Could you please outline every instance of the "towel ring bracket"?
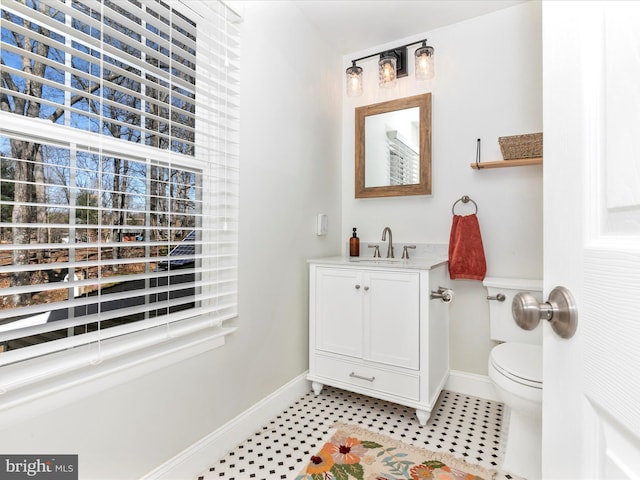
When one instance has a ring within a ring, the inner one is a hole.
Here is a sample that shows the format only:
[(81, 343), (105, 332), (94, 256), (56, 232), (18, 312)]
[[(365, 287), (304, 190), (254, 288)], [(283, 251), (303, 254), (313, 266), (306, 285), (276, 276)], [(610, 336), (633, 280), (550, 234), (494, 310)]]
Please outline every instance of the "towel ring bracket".
[(455, 201), (452, 207), (452, 214), (455, 215), (455, 208), (457, 204), (461, 202), (465, 204), (470, 202), (474, 205), (475, 209), (475, 213), (476, 215), (478, 211), (478, 207), (475, 201), (471, 199), (468, 195), (463, 195), (462, 197)]

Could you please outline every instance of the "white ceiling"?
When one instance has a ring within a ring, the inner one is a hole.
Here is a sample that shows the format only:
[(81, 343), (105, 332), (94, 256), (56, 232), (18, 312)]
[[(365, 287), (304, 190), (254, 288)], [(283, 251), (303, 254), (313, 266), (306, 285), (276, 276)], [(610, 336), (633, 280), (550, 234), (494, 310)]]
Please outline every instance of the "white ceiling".
[(293, 2), (313, 24), (315, 24), (325, 38), (336, 46), (341, 54), (351, 53), (394, 41), (489, 13), (521, 3), (528, 0), (297, 0)]

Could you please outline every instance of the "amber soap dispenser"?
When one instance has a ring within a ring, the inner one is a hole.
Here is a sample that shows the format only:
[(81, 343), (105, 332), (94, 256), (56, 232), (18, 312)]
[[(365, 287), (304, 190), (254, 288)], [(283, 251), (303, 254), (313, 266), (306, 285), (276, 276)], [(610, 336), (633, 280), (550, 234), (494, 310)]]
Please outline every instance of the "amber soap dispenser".
[(360, 240), (357, 236), (356, 228), (354, 226), (352, 236), (349, 240), (349, 244), (350, 254), (351, 257), (357, 257), (359, 256), (359, 252)]

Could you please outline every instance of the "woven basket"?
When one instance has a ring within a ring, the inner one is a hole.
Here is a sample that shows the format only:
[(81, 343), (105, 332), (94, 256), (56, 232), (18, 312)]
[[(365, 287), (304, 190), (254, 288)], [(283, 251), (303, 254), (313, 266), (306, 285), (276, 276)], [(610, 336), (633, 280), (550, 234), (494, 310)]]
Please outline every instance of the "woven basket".
[(498, 139), (503, 158), (505, 160), (528, 158), (542, 157), (543, 153), (543, 133), (535, 133), (533, 134), (529, 134), (501, 137)]

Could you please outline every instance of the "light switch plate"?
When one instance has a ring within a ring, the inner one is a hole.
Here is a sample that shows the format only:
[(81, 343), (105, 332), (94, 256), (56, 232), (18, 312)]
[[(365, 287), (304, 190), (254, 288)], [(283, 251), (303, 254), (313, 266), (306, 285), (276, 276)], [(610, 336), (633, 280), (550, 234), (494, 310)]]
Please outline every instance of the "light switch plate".
[(316, 235), (320, 236), (327, 235), (328, 231), (328, 216), (325, 214), (318, 214), (316, 217)]

